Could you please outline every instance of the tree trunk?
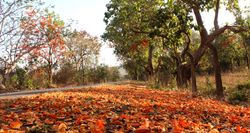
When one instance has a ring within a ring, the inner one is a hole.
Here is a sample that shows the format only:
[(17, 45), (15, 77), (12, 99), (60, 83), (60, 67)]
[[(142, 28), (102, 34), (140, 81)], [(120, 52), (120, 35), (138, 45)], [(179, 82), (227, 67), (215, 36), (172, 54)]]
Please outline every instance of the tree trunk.
[(53, 82), (52, 79), (53, 81), (52, 76), (52, 68), (51, 64), (49, 64), (48, 69), (48, 80), (49, 88), (52, 84)]
[(2, 87), (3, 88), (5, 88), (7, 86), (7, 82), (10, 78), (10, 71), (9, 73), (8, 69), (4, 68), (6, 69), (4, 69), (0, 71), (0, 75), (2, 76), (2, 82), (0, 84)]
[(134, 69), (133, 80), (138, 80), (137, 68), (136, 70), (136, 68)]
[(52, 56), (52, 48), (50, 48), (49, 51), (49, 56), (47, 62), (48, 60), (48, 86), (51, 87), (52, 85), (52, 81), (53, 83), (52, 78), (52, 69), (53, 65), (52, 67), (53, 64), (52, 59), (53, 61)]
[(188, 86), (188, 80), (189, 80), (191, 76), (191, 72), (189, 68), (188, 69), (187, 65), (180, 65), (178, 66), (177, 67), (177, 71), (176, 75), (177, 87), (180, 88), (187, 88)]
[(197, 86), (196, 81), (195, 66), (194, 59), (192, 55), (188, 52), (187, 53), (188, 57), (189, 56), (191, 64), (191, 77), (192, 91), (192, 96), (195, 97), (197, 96)]
[[(190, 60), (187, 64), (183, 65), (179, 62), (178, 63), (178, 59), (174, 58), (176, 61), (177, 67), (176, 76), (176, 80), (178, 88), (186, 87), (188, 86), (187, 83), (189, 79), (190, 81), (191, 75), (191, 69), (192, 63)], [(204, 54), (207, 48), (203, 45), (201, 45), (196, 51), (193, 56), (193, 64), (195, 68), (196, 66), (200, 60), (201, 58)]]
[(10, 74), (4, 71), (4, 73), (2, 75), (2, 83), (5, 87), (7, 84), (7, 82), (10, 77)]
[(192, 87), (192, 93), (193, 97), (196, 97), (197, 95), (197, 87), (196, 80), (195, 67), (194, 62), (192, 62), (191, 67), (191, 75), (192, 81), (191, 79)]
[(80, 65), (81, 69), (81, 70), (78, 71), (81, 72), (82, 72), (82, 82), (81, 80), (82, 84), (85, 84), (85, 74), (84, 65), (84, 61), (82, 59), (81, 63), (81, 67)]
[(7, 78), (6, 75), (4, 75), (2, 76), (3, 80), (2, 78), (2, 83), (5, 87), (6, 85)]
[(85, 84), (85, 72), (83, 68), (82, 71), (82, 84)]
[[(177, 67), (176, 76), (176, 80), (178, 88), (188, 87), (186, 86), (188, 86), (187, 82), (188, 82), (189, 79), (190, 81), (192, 70), (191, 71), (192, 63), (190, 60), (187, 64), (184, 65), (177, 61), (179, 60), (175, 59), (176, 61)], [(195, 68), (196, 66), (200, 60), (201, 58), (204, 54), (206, 50), (206, 46), (205, 48), (202, 44), (202, 47), (201, 45), (195, 53), (194, 52), (193, 59), (193, 64)]]
[(247, 68), (250, 69), (250, 65), (249, 60), (248, 53), (246, 53), (246, 58)]
[(246, 42), (244, 38), (243, 39), (243, 44), (245, 51), (245, 56), (246, 60), (247, 68), (250, 69), (250, 66), (248, 52)]
[(148, 64), (147, 69), (149, 77), (148, 78), (149, 80), (154, 79), (154, 70), (152, 61), (153, 57), (153, 53), (154, 47), (151, 45), (149, 45), (148, 52)]
[(217, 47), (215, 47), (211, 44), (210, 43), (209, 47), (211, 50), (213, 58), (212, 57), (212, 62), (215, 76), (216, 90), (216, 94), (218, 99), (222, 99), (224, 96), (224, 92), (222, 84), (221, 71), (221, 69), (219, 61), (218, 52), (216, 48)]
[(176, 79), (176, 83), (178, 88), (184, 88), (186, 87), (187, 89), (188, 85), (187, 83), (190, 78), (190, 75), (189, 77), (190, 70), (186, 64), (182, 64), (181, 59), (175, 56), (173, 56), (171, 57), (175, 60), (176, 64), (176, 70), (173, 74), (175, 75)]

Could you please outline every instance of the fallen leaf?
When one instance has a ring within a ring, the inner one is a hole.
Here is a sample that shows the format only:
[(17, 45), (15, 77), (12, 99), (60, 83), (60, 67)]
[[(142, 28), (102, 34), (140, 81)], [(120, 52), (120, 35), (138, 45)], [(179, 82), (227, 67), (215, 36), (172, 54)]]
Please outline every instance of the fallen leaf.
[(104, 122), (101, 120), (97, 120), (96, 124), (97, 128), (101, 130), (104, 129), (105, 125), (104, 127)]
[(68, 128), (66, 124), (65, 123), (61, 123), (58, 127), (58, 131), (61, 132), (66, 132), (67, 127)]
[(150, 130), (147, 128), (138, 128), (140, 129), (136, 129), (135, 132), (136, 133), (150, 133)]
[(43, 122), (46, 124), (50, 125), (54, 124), (54, 122), (48, 119), (47, 119)]
[(216, 129), (212, 129), (214, 130), (209, 131), (209, 133), (221, 133)]
[(16, 129), (20, 129), (23, 124), (19, 121), (15, 121), (10, 123), (10, 127)]
[(247, 133), (247, 129), (245, 128), (240, 127), (242, 126), (237, 125), (236, 128), (237, 133)]

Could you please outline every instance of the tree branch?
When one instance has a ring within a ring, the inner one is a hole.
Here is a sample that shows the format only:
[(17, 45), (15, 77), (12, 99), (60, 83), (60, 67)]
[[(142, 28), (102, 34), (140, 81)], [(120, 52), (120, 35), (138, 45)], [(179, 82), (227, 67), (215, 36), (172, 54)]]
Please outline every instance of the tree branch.
[(235, 33), (238, 33), (247, 31), (247, 29), (239, 26), (230, 26), (226, 25), (224, 26), (221, 28), (220, 28), (209, 35), (206, 42), (206, 45), (211, 43), (216, 38), (220, 35), (226, 31), (224, 30), (229, 30)]
[(189, 37), (188, 33), (184, 32), (183, 32), (186, 36), (188, 40), (186, 43), (186, 45), (184, 49), (181, 54), (182, 59), (184, 59), (184, 57), (187, 53), (188, 52), (191, 41), (190, 37)]
[(219, 11), (220, 5), (220, 0), (217, 0), (216, 2), (215, 15), (214, 22), (214, 26), (215, 30), (218, 30), (219, 29), (218, 20)]
[(201, 39), (207, 36), (208, 34), (208, 33), (204, 25), (200, 12), (198, 7), (194, 6), (193, 9), (193, 11), (195, 15), (196, 21), (199, 27), (199, 31), (200, 33)]

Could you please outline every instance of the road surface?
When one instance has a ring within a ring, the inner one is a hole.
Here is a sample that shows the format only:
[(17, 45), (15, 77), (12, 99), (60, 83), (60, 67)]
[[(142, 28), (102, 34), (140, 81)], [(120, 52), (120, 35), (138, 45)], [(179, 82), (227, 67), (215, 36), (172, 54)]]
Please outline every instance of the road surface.
[(58, 92), (68, 90), (78, 89), (82, 89), (90, 87), (95, 87), (103, 85), (111, 84), (115, 85), (116, 84), (122, 84), (118, 82), (107, 82), (109, 83), (105, 83), (95, 84), (89, 85), (73, 86), (68, 87), (56, 88), (51, 88), (39, 90), (29, 90), (16, 92), (4, 93), (0, 94), (0, 99), (18, 98), (22, 97), (27, 96), (33, 95), (46, 93), (53, 92)]

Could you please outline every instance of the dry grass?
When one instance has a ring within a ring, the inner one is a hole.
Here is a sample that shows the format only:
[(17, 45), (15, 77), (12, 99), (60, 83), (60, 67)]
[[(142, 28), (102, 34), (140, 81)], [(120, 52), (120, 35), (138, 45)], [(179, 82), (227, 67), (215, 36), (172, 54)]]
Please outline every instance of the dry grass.
[[(246, 83), (244, 82), (250, 81), (250, 70), (240, 70), (242, 71), (235, 72), (231, 72), (223, 73), (222, 75), (222, 79), (223, 85), (226, 89), (229, 88), (233, 88), (239, 84)], [(198, 88), (204, 88), (208, 86), (208, 83), (212, 85), (213, 88), (215, 88), (215, 84), (214, 75), (208, 75), (204, 76), (197, 76), (197, 84)]]

